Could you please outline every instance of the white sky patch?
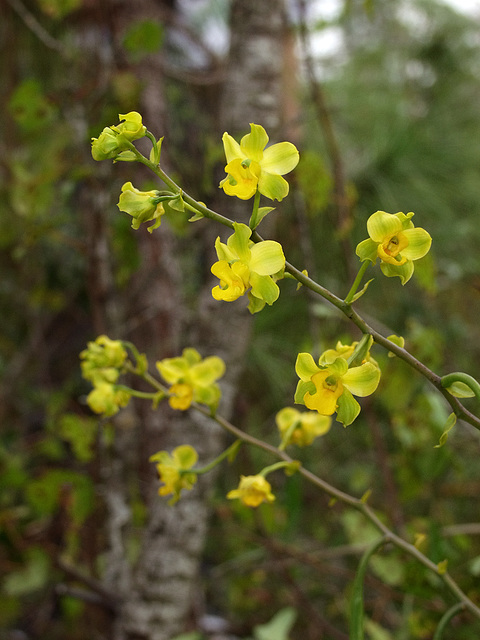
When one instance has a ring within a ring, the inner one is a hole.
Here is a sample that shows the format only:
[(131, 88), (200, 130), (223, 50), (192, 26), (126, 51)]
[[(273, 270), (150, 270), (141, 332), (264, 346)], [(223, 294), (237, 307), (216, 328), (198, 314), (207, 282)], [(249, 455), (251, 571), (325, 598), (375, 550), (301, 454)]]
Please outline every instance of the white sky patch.
[(480, 17), (480, 0), (442, 0), (443, 3), (448, 5), (455, 9), (458, 13), (462, 13), (468, 16), (469, 15), (473, 17)]

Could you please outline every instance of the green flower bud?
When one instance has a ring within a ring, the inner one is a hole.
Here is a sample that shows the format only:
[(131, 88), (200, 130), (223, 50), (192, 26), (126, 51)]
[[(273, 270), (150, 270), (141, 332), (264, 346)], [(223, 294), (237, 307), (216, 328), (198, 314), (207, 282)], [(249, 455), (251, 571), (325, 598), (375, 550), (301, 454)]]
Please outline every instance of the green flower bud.
[(142, 116), (137, 112), (133, 111), (126, 114), (119, 114), (120, 124), (112, 128), (130, 142), (145, 137), (147, 129), (142, 123)]
[(149, 228), (149, 232), (161, 224), (161, 216), (165, 211), (162, 203), (160, 200), (161, 196), (159, 192), (155, 190), (144, 192), (137, 189), (133, 186), (131, 182), (127, 182), (122, 187), (122, 191), (117, 205), (120, 210), (132, 216), (132, 227), (137, 230), (141, 223), (153, 220), (157, 221)]
[(115, 386), (106, 382), (99, 382), (91, 392), (87, 395), (87, 404), (96, 414), (102, 414), (107, 417), (115, 415), (121, 407), (126, 407), (130, 399), (130, 395), (127, 390), (120, 389), (116, 389)]
[(120, 152), (126, 148), (125, 142), (111, 127), (106, 127), (102, 132), (98, 138), (92, 138), (92, 156), (94, 160), (99, 161), (107, 159), (114, 159)]

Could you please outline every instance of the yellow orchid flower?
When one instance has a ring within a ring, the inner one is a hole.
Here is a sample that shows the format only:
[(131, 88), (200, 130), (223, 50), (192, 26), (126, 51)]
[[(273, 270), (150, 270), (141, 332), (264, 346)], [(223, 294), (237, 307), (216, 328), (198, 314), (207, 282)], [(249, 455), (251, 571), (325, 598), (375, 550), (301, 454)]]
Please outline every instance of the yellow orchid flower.
[(362, 261), (369, 260), (374, 263), (380, 258), (382, 272), (388, 277), (399, 276), (403, 285), (412, 277), (414, 270), (413, 262), (425, 256), (431, 247), (432, 239), (428, 232), (422, 228), (415, 228), (411, 219), (415, 213), (411, 212), (405, 215), (401, 212), (393, 214), (382, 211), (377, 211), (368, 218), (367, 229), (370, 237), (357, 245), (356, 253)]
[(240, 223), (233, 223), (235, 233), (228, 239), (226, 244), (221, 242), (219, 237), (214, 244), (219, 260), (211, 268), (212, 273), (220, 279), (220, 284), (212, 289), (212, 295), (216, 300), (233, 301), (244, 295), (247, 291), (250, 302), (249, 309), (252, 313), (258, 312), (267, 304), (272, 305), (279, 297), (279, 288), (275, 280), (283, 277), (283, 272), (285, 265), (285, 258), (281, 245), (277, 242), (268, 240), (255, 243), (249, 239), (252, 231), (247, 225)]
[(301, 447), (310, 445), (318, 437), (328, 432), (331, 426), (332, 421), (330, 416), (321, 415), (315, 411), (301, 412), (292, 407), (285, 407), (277, 413), (275, 420), (282, 439), (282, 448), (291, 443)]
[(300, 353), (297, 358), (295, 369), (300, 379), (298, 383), (295, 395), (295, 403), (303, 404), (312, 410), (316, 410), (319, 414), (328, 416), (337, 412), (336, 420), (347, 426), (355, 420), (360, 411), (360, 406), (353, 396), (365, 397), (372, 394), (377, 388), (381, 375), (378, 366), (371, 362), (365, 361), (359, 366), (350, 367), (346, 359), (340, 356), (328, 364), (316, 364), (310, 353)]
[(220, 389), (215, 381), (225, 373), (225, 362), (217, 356), (212, 356), (202, 359), (198, 351), (192, 348), (185, 348), (180, 357), (168, 358), (157, 362), (156, 366), (160, 374), (168, 384), (172, 385), (169, 390), (170, 394), (169, 403), (173, 409), (187, 410), (193, 401), (206, 405), (214, 409), (218, 406), (221, 394)]
[(173, 450), (171, 455), (166, 451), (160, 451), (150, 457), (150, 462), (156, 462), (156, 468), (160, 479), (163, 484), (158, 491), (159, 495), (164, 496), (173, 494), (173, 497), (169, 500), (169, 504), (174, 504), (179, 500), (182, 489), (191, 489), (197, 481), (197, 474), (191, 470), (198, 460), (198, 455), (194, 448), (189, 445), (182, 445), (177, 447)]
[(289, 192), (289, 186), (287, 182), (282, 176), (295, 168), (299, 160), (299, 152), (291, 142), (281, 142), (266, 148), (269, 138), (264, 128), (260, 125), (250, 123), (251, 132), (241, 139), (240, 144), (231, 136), (225, 132), (222, 138), (227, 162), (225, 170), (228, 175), (220, 184), (226, 194), (246, 200), (251, 198), (258, 191), (269, 199), (281, 201)]
[(240, 482), (238, 488), (230, 491), (227, 495), (227, 499), (239, 499), (245, 505), (251, 507), (257, 507), (264, 502), (272, 502), (276, 499), (271, 490), (271, 484), (261, 475), (251, 475), (249, 476), (241, 476)]
[(164, 199), (158, 190), (141, 191), (134, 187), (131, 182), (126, 182), (122, 187), (117, 205), (120, 211), (124, 212), (132, 216), (132, 228), (137, 230), (142, 222), (154, 221), (154, 224), (147, 228), (150, 233), (161, 224), (161, 217), (165, 212), (162, 200)]
[[(336, 344), (335, 349), (329, 349), (322, 353), (319, 359), (319, 364), (326, 365), (333, 363), (337, 357), (341, 357), (348, 361), (352, 357), (359, 342), (355, 341), (349, 345), (345, 345), (339, 340)], [(370, 351), (366, 351), (364, 359), (363, 357), (362, 362), (370, 362), (379, 368), (377, 361), (371, 356)]]

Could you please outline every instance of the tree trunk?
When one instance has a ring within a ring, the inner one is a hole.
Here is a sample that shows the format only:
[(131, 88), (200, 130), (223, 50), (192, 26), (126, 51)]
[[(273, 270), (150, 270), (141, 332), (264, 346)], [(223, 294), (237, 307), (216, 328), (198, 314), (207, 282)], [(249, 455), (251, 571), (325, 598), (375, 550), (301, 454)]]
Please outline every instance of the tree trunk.
[[(141, 406), (137, 418), (126, 411), (123, 419), (130, 427), (117, 430), (116, 441), (104, 479), (108, 542), (106, 583), (122, 600), (114, 625), (114, 640), (168, 640), (185, 629), (194, 604), (199, 566), (208, 525), (209, 497), (215, 478), (215, 472), (201, 477), (192, 491), (185, 492), (173, 508), (157, 494), (158, 483), (153, 466), (148, 463), (148, 456), (161, 449), (171, 450), (181, 444), (189, 443), (199, 452), (199, 464), (203, 465), (218, 455), (225, 446), (226, 436), (215, 423), (192, 412), (174, 412), (163, 404), (155, 413)], [(135, 280), (135, 309), (144, 311), (136, 317), (137, 328), (128, 337), (147, 353), (151, 363), (164, 357), (178, 355), (185, 346), (194, 346), (204, 357), (216, 353), (226, 361), (227, 372), (222, 382), (221, 414), (228, 417), (232, 411), (237, 380), (248, 344), (251, 320), (243, 300), (230, 304), (212, 300), (211, 289), (214, 283), (208, 268), (216, 259), (212, 246), (217, 235), (225, 236), (225, 231), (202, 221), (203, 228), (187, 250), (197, 253), (197, 265), (208, 255), (192, 323), (188, 319), (181, 293), (183, 279), (193, 275), (181, 271), (178, 242), (166, 223), (153, 234), (139, 234), (143, 264)], [(235, 0), (232, 4), (231, 50), (221, 99), (219, 136), (226, 129), (233, 134), (247, 132), (249, 122), (262, 123), (273, 136), (278, 135), (282, 122), (283, 53), (285, 29), (284, 1)], [(157, 56), (137, 70), (144, 84), (141, 112), (148, 127), (158, 135), (166, 134), (165, 146), (168, 154), (168, 123), (164, 119), (169, 107), (164, 102), (162, 62)], [(148, 515), (135, 563), (128, 562), (128, 542), (132, 535), (131, 498), (129, 487), (135, 474), (140, 475)], [(229, 216), (245, 220), (250, 205), (222, 195), (218, 200), (218, 208), (228, 206)], [(152, 15), (152, 3), (136, 2), (129, 15)]]

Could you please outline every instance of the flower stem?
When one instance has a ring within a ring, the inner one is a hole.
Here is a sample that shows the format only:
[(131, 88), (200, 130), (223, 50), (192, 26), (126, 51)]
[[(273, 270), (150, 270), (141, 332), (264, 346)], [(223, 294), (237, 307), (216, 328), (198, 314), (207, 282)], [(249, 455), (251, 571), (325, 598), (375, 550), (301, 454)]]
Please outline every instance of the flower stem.
[(463, 602), (459, 602), (451, 607), (443, 616), (440, 621), (438, 625), (434, 635), (433, 640), (441, 640), (443, 633), (451, 619), (457, 615), (461, 611), (465, 609), (465, 605)]
[(344, 301), (346, 305), (347, 304), (351, 304), (357, 291), (363, 277), (369, 265), (370, 260), (364, 260), (358, 272), (354, 282)]
[[(199, 469), (193, 469), (194, 473), (198, 475), (206, 473), (210, 471), (221, 462), (225, 459), (230, 456), (235, 456), (239, 448), (243, 443), (242, 439), (237, 439), (235, 442), (212, 461), (203, 467)], [(192, 472), (191, 468), (189, 471)]]
[(253, 230), (257, 227), (258, 223), (258, 213), (260, 198), (260, 192), (257, 190), (255, 194), (252, 214), (249, 223), (249, 227)]
[(273, 464), (266, 467), (261, 471), (259, 475), (263, 477), (265, 477), (270, 473), (279, 469), (292, 466), (292, 463), (286, 461), (282, 461)]

